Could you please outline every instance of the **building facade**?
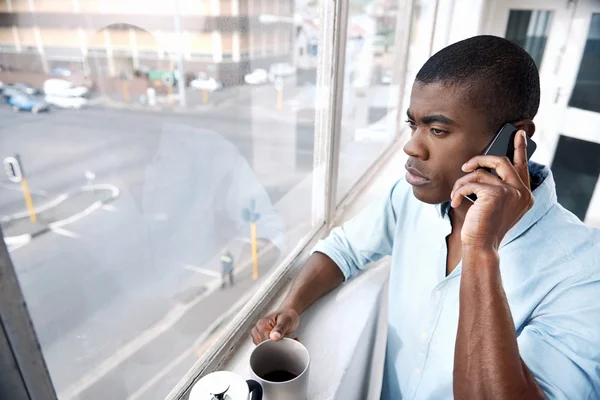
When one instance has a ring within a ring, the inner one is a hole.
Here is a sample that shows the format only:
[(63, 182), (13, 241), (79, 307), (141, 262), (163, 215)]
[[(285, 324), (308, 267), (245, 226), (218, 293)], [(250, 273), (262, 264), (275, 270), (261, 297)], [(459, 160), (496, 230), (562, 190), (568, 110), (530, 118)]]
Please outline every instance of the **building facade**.
[(179, 0), (171, 2), (147, 2), (140, 0), (106, 0), (101, 2), (89, 0), (0, 0), (0, 63), (13, 69), (44, 73), (60, 68), (90, 75), (116, 77), (133, 73), (138, 70), (174, 69), (178, 58), (183, 58), (186, 73), (194, 75), (203, 72), (226, 83), (241, 82), (245, 73), (256, 68), (266, 68), (274, 62), (291, 62), (290, 57), (294, 45), (293, 0)]

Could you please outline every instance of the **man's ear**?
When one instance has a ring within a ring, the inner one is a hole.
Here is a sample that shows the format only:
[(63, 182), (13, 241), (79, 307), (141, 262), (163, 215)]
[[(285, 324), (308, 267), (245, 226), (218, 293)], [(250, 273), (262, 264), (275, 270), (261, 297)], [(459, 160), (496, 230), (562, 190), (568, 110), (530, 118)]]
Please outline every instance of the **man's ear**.
[(516, 127), (521, 130), (525, 131), (528, 137), (532, 137), (534, 134), (536, 129), (535, 124), (532, 120), (526, 119), (528, 120), (521, 120), (514, 123), (512, 124)]

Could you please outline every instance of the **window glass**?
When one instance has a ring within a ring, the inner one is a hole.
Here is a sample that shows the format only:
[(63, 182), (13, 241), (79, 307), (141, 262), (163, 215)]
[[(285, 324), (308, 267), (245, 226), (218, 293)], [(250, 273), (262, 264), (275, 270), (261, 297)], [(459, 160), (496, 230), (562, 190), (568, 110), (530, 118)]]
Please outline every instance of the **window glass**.
[(319, 40), (318, 5), (295, 5), (295, 1), (174, 1), (29, 0), (8, 2), (3, 12), (12, 14), (16, 25), (0, 27), (0, 78), (3, 98), (0, 108), (0, 155), (7, 170), (0, 179), (0, 212), (2, 228), (50, 374), (60, 399), (163, 399), (275, 267), (321, 222), (312, 191), (324, 177), (313, 175), (315, 86)]
[(569, 106), (595, 112), (600, 112), (600, 14), (593, 14), (592, 17), (588, 35), (574, 88), (569, 102)]
[(397, 112), (400, 95), (398, 91), (398, 77), (395, 73), (395, 59), (397, 52), (404, 51), (396, 46), (398, 21), (401, 16), (396, 1), (381, 1), (367, 2), (359, 0), (350, 0), (347, 33), (342, 125), (340, 140), (340, 147), (337, 198), (338, 202), (342, 200), (353, 185), (394, 138), (397, 132)]
[(509, 18), (506, 30), (505, 38), (517, 44), (526, 50), (532, 57), (539, 69), (541, 64), (546, 44), (552, 21), (553, 11), (535, 10), (510, 10)]

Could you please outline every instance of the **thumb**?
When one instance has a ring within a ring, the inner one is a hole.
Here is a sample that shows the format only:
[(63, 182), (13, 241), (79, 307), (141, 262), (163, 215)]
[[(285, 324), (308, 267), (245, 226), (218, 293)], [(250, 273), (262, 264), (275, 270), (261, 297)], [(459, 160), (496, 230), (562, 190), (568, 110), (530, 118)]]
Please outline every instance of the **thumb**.
[(274, 341), (278, 341), (282, 339), (288, 332), (292, 321), (290, 317), (284, 314), (279, 314), (276, 319), (276, 325), (273, 329), (270, 334), (270, 339)]

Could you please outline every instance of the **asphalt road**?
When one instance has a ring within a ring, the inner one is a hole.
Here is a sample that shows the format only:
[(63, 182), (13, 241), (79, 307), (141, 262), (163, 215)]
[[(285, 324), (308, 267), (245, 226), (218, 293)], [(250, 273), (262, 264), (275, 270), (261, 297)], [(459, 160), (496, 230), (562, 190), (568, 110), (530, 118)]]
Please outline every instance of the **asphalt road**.
[[(208, 107), (184, 113), (92, 108), (81, 110), (55, 110), (39, 115), (16, 113), (0, 104), (0, 154), (2, 158), (18, 153), (21, 157), (36, 206), (47, 204), (65, 193), (78, 193), (88, 183), (111, 185), (120, 191), (117, 198), (60, 229), (37, 236), (26, 244), (11, 247), (11, 256), (54, 383), (61, 399), (89, 399), (162, 398), (171, 383), (198, 356), (189, 350), (199, 346), (198, 337), (258, 282), (251, 281), (249, 269), (239, 270), (238, 282), (234, 289), (204, 293), (220, 280), (219, 249), (225, 244), (233, 246), (235, 254), (244, 258), (246, 237), (242, 229), (222, 231), (222, 220), (190, 217), (198, 210), (195, 204), (216, 196), (210, 207), (228, 200), (210, 191), (213, 186), (196, 183), (214, 175), (228, 184), (230, 175), (218, 175), (228, 162), (248, 162), (271, 202), (275, 203), (310, 171), (312, 157), (306, 143), (297, 148), (298, 139), (282, 140), (287, 136), (311, 137), (312, 132), (297, 121), (291, 109), (278, 113), (272, 108), (271, 98), (265, 95), (224, 99), (219, 107)], [(23, 195), (19, 186), (3, 178), (0, 182), (0, 216), (9, 216), (24, 210)], [(86, 210), (95, 199), (89, 196), (73, 196), (60, 204), (61, 212), (46, 217), (50, 219)], [(172, 166), (190, 168), (195, 174), (178, 177)], [(185, 126), (195, 139), (184, 139), (174, 126)], [(281, 165), (260, 155), (280, 153)], [(196, 141), (196, 137), (205, 137), (205, 130), (214, 133), (209, 142)], [(221, 212), (216, 209), (199, 210), (208, 216)], [(174, 239), (167, 241), (155, 238), (164, 232)], [(3, 224), (5, 235), (11, 232), (11, 225)], [(93, 182), (86, 178), (86, 171), (94, 173)], [(152, 191), (148, 188), (154, 179), (157, 183)], [(164, 369), (177, 358), (178, 364)]]
[[(197, 359), (215, 322), (234, 312), (234, 304), (261, 283), (252, 280), (248, 260), (248, 226), (231, 224), (248, 204), (249, 197), (258, 198), (257, 205), (266, 210), (285, 196), (295, 201), (287, 215), (264, 215), (259, 223), (259, 233), (280, 231), (291, 242), (310, 222), (310, 188), (301, 192), (296, 187), (312, 170), (314, 87), (295, 87), (287, 81), (284, 91), (283, 110), (277, 110), (276, 93), (271, 86), (230, 88), (210, 96), (208, 105), (199, 104), (198, 93), (191, 95), (188, 109), (145, 108), (135, 104), (124, 107), (114, 102), (81, 110), (53, 110), (46, 114), (15, 113), (0, 103), (0, 158), (20, 154), (36, 207), (48, 205), (69, 194), (67, 199), (39, 214), (39, 225), (65, 220), (69, 223), (23, 242), (14, 239), (31, 228), (26, 218), (2, 223), (14, 265), (47, 363), (60, 399), (162, 399)], [(353, 142), (353, 127), (342, 135), (342, 183), (352, 181), (372, 161), (382, 145)], [(25, 209), (21, 187), (2, 177), (0, 181), (0, 217), (14, 216)], [(219, 291), (220, 277), (219, 253), (223, 247), (231, 248), (237, 261), (236, 287)], [(104, 191), (81, 192), (83, 185), (104, 185), (120, 195), (94, 209), (94, 202), (107, 199)], [(261, 256), (261, 278), (278, 257), (272, 250)], [(371, 92), (371, 98), (387, 99), (380, 91)], [(222, 188), (236, 188), (225, 193)], [(365, 123), (373, 122), (365, 115)]]

